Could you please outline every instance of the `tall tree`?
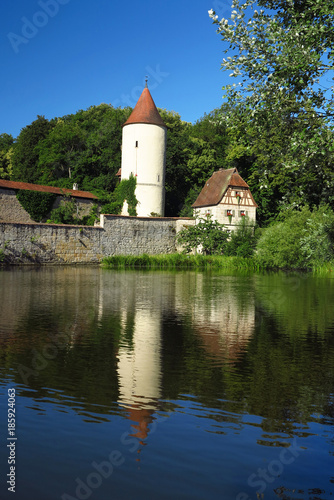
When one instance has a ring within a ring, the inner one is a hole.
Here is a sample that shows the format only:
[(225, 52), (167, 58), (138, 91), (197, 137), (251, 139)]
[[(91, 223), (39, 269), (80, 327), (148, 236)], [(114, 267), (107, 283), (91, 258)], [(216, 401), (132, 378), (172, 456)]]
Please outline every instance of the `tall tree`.
[[(231, 163), (236, 162), (247, 167), (246, 180), (250, 180), (251, 188), (260, 191), (260, 214), (268, 208), (262, 201), (271, 199), (271, 212), (287, 206), (308, 203), (334, 202), (333, 192), (334, 188), (333, 87), (324, 87), (325, 78), (332, 78), (334, 69), (332, 52), (334, 11), (327, 0), (312, 1), (308, 0), (258, 0), (259, 8), (254, 0), (234, 0), (231, 18), (219, 20), (214, 11), (208, 12), (227, 46), (225, 52), (230, 55), (223, 60), (222, 68), (229, 71), (231, 78), (236, 78), (236, 83), (225, 86), (226, 96), (231, 112), (228, 117), (230, 143), (228, 159)], [(260, 7), (277, 10), (271, 12)]]
[(14, 140), (12, 135), (4, 133), (5, 134), (0, 134), (0, 178), (5, 179), (10, 179), (12, 175), (12, 160)]
[(38, 116), (37, 119), (27, 126), (22, 129), (17, 139), (12, 159), (13, 167), (13, 180), (35, 183), (38, 183), (41, 175), (39, 168), (38, 169), (39, 154), (36, 148), (39, 142), (46, 137), (55, 125), (55, 120), (48, 121), (44, 116)]

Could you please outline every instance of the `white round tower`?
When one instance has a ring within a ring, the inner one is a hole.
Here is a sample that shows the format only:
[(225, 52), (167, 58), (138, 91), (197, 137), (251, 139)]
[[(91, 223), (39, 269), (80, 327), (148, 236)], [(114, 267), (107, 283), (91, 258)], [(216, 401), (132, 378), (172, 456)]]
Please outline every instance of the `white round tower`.
[[(121, 180), (129, 179), (131, 174), (136, 178), (137, 182), (135, 194), (138, 201), (137, 208), (137, 216), (149, 217), (153, 213), (164, 217), (165, 193), (165, 178), (166, 146), (167, 128), (160, 115), (156, 107), (149, 90), (146, 85), (132, 113), (123, 126), (122, 141), (122, 153)], [(123, 208), (122, 215), (128, 215), (127, 206), (126, 202)]]

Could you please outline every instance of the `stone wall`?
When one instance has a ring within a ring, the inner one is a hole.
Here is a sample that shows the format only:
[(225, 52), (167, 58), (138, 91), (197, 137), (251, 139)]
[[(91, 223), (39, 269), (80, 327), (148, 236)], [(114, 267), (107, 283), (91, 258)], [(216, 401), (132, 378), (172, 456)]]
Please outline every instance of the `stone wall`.
[(0, 222), (5, 221), (15, 222), (22, 223), (30, 223), (34, 222), (29, 215), (24, 209), (21, 205), (16, 196), (16, 191), (11, 189), (6, 189), (0, 188)]
[[(30, 216), (22, 206), (16, 196), (16, 189), (0, 188), (0, 222), (34, 223)], [(78, 197), (74, 198), (76, 203), (78, 216), (81, 218), (86, 215), (89, 215), (90, 211), (94, 204), (97, 204), (98, 200)], [(67, 201), (63, 196), (57, 196), (57, 197), (51, 209), (57, 208)]]
[(153, 254), (172, 253), (176, 251), (175, 234), (176, 236), (176, 220), (172, 218), (148, 218), (121, 216), (101, 215), (101, 225), (105, 230), (104, 243), (109, 255), (140, 255), (144, 253)]
[(175, 237), (178, 227), (194, 222), (190, 219), (125, 217), (121, 216), (101, 215), (100, 227), (41, 224), (34, 223), (26, 224), (0, 222), (0, 256), (4, 256), (5, 262), (15, 264), (43, 263), (66, 264), (90, 264), (99, 263), (103, 257), (111, 255), (139, 255), (144, 253), (151, 254), (173, 253), (177, 251)]

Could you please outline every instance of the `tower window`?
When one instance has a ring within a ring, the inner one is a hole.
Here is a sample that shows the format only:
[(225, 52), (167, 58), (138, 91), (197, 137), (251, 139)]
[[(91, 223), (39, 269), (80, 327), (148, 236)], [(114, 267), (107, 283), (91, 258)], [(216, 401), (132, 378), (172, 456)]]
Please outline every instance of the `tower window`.
[(157, 178), (157, 182), (160, 182), (160, 176), (158, 173)]
[(135, 147), (138, 148), (138, 141), (135, 142)]

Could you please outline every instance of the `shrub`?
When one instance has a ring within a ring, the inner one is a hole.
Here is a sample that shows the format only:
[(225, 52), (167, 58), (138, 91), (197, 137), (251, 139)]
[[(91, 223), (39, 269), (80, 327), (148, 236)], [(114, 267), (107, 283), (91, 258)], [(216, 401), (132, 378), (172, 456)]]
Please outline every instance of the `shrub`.
[(89, 215), (83, 216), (79, 223), (82, 225), (93, 226), (94, 226), (95, 221), (99, 219), (99, 214), (98, 205), (95, 204), (91, 207)]
[(41, 222), (50, 212), (55, 201), (57, 196), (55, 194), (35, 191), (19, 190), (16, 195), (17, 198), (22, 206), (28, 213), (33, 220), (37, 222)]
[(128, 207), (128, 212), (130, 216), (136, 216), (137, 214), (136, 209), (138, 201), (135, 195), (135, 191), (137, 182), (135, 177), (131, 175), (129, 179), (123, 179), (120, 183), (115, 189), (107, 203), (102, 204), (101, 213), (106, 213), (117, 214), (121, 213), (122, 208), (125, 201), (127, 201)]
[(316, 265), (320, 265), (333, 258), (334, 226), (334, 212), (327, 206), (321, 206), (310, 211), (309, 207), (304, 207), (299, 211), (289, 211), (283, 218), (283, 220), (275, 222), (267, 228), (263, 230), (257, 245), (257, 258), (261, 266), (275, 268), (308, 268)]
[(77, 206), (75, 200), (69, 196), (65, 196), (64, 201), (57, 209), (53, 209), (47, 222), (55, 224), (80, 224), (80, 220), (78, 216), (74, 215), (77, 213)]
[(334, 255), (334, 212), (327, 206), (321, 206), (316, 210), (314, 210), (310, 217), (306, 222), (306, 227), (304, 231), (304, 235), (301, 239), (301, 248), (307, 264), (313, 267), (322, 265), (333, 259)]
[(187, 227), (177, 234), (177, 242), (184, 246), (184, 253), (189, 253), (200, 247), (205, 254), (209, 255), (220, 254), (224, 253), (227, 245), (227, 240), (230, 234), (225, 230), (225, 226), (217, 222), (212, 220), (212, 215), (208, 215), (204, 218), (200, 217), (196, 219), (196, 225)]
[(237, 225), (237, 229), (231, 232), (229, 241), (227, 242), (226, 249), (226, 254), (231, 256), (250, 257), (253, 255), (256, 243), (256, 239), (254, 233), (254, 226), (253, 222), (249, 218), (245, 215)]

